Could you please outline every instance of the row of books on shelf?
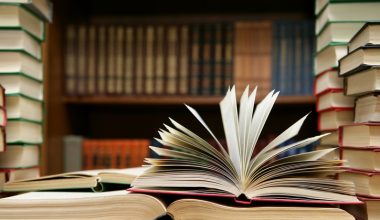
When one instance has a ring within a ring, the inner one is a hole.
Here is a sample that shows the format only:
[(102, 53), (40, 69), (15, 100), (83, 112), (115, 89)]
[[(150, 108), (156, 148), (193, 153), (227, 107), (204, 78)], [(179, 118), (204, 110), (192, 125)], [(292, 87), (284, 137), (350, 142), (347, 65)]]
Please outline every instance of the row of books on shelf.
[(136, 25), (98, 25), (90, 24), (68, 25), (66, 29), (66, 56), (65, 60), (66, 70), (66, 92), (73, 95), (114, 94), (168, 94), (219, 95), (226, 90), (227, 86), (231, 84), (232, 70), (233, 25), (229, 23), (206, 23), (208, 24)]
[(67, 95), (129, 95), (133, 94), (178, 95), (223, 95), (228, 87), (235, 83), (237, 88), (237, 93), (241, 94), (247, 84), (257, 85), (259, 81), (261, 85), (259, 92), (268, 92), (274, 86), (281, 89), (285, 95), (306, 95), (312, 93), (312, 59), (310, 55), (313, 50), (313, 23), (309, 21), (285, 21), (281, 22), (263, 21), (239, 21), (233, 22), (196, 23), (176, 24), (115, 25), (89, 24), (71, 24), (66, 26), (65, 82)]

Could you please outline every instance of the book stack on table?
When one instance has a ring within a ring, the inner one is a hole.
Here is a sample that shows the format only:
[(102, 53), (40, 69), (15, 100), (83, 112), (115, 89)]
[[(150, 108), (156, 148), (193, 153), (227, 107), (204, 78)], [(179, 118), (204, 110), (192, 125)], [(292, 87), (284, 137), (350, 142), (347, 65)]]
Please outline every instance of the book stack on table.
[(348, 172), (340, 173), (338, 178), (353, 181), (355, 184), (357, 193), (366, 204), (362, 211), (367, 214), (368, 219), (378, 219), (380, 199), (380, 111), (378, 107), (380, 104), (380, 99), (377, 93), (380, 87), (380, 72), (379, 68), (380, 62), (380, 23), (376, 22), (368, 22), (354, 36), (348, 44), (348, 54), (339, 61), (339, 75), (344, 81), (344, 91), (347, 96), (355, 98), (355, 106), (354, 123), (349, 125), (341, 126), (339, 132), (340, 158), (345, 161), (343, 165)]
[(43, 129), (43, 78), (42, 44), (45, 38), (45, 21), (51, 19), (51, 9), (48, 1), (44, 0), (17, 0), (5, 0), (0, 2), (0, 13), (2, 16), (0, 20), (0, 82), (5, 89), (7, 117), (6, 134), (6, 151), (0, 154), (0, 172), (6, 176), (6, 181), (18, 180), (28, 178), (34, 178), (39, 176), (39, 147), (43, 141), (42, 133)]
[[(318, 113), (318, 130), (323, 133), (329, 133), (331, 134), (321, 139), (320, 144), (317, 148), (320, 149), (334, 148), (338, 147), (338, 130), (339, 126), (350, 124), (354, 121), (354, 113), (355, 97), (347, 96), (344, 91), (344, 79), (338, 76), (338, 61), (347, 54), (347, 45), (350, 40), (361, 27), (368, 21), (380, 20), (380, 14), (376, 12), (380, 9), (380, 1), (331, 0), (326, 1), (320, 0), (316, 0), (315, 14), (317, 15), (315, 33), (317, 38), (314, 71), (315, 76), (314, 87), (314, 93), (317, 98), (316, 109)], [(336, 150), (328, 156), (332, 158), (339, 158), (339, 152)]]

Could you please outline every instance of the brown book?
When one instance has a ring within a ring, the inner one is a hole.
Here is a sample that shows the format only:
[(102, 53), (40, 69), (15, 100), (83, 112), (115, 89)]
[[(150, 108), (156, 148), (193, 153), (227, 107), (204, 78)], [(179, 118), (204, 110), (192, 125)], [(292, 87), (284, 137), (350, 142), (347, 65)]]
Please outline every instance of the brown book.
[(124, 67), (125, 63), (124, 52), (124, 41), (125, 35), (124, 26), (118, 25), (117, 27), (116, 25), (115, 36), (115, 65), (115, 72), (114, 85), (115, 87), (114, 92), (119, 95), (123, 94), (124, 74)]
[(203, 24), (202, 27), (201, 49), (200, 54), (201, 52), (201, 69), (200, 73), (199, 78), (201, 82), (201, 86), (200, 90), (202, 95), (210, 95), (212, 82), (212, 71), (213, 65), (212, 61), (213, 57), (212, 51), (213, 43), (212, 34), (213, 36), (212, 24)]
[(171, 26), (168, 26), (167, 38), (168, 42), (167, 48), (168, 50), (166, 60), (167, 64), (167, 74), (166, 81), (167, 79), (166, 89), (166, 93), (170, 95), (173, 95), (177, 93), (177, 84), (178, 82), (177, 77), (177, 73), (178, 67), (177, 69), (178, 49), (178, 26), (174, 25), (169, 25)]
[(92, 24), (88, 26), (87, 43), (87, 50), (88, 50), (86, 59), (87, 83), (86, 90), (86, 94), (91, 95), (95, 95), (96, 91), (96, 70), (97, 62), (96, 57), (97, 51), (96, 51), (98, 46), (97, 43), (97, 34), (96, 25)]
[(271, 61), (272, 57), (271, 53), (272, 43), (271, 41), (272, 37), (272, 29), (271, 22), (267, 21), (262, 21), (258, 22), (237, 22), (235, 25), (235, 36), (234, 79), (238, 95), (242, 94), (247, 84), (249, 84), (253, 88), (258, 85), (258, 96), (260, 97), (271, 89)]
[(227, 90), (227, 89), (233, 85), (234, 65), (234, 59), (233, 59), (236, 54), (233, 52), (235, 48), (234, 47), (234, 29), (233, 24), (229, 23), (226, 23), (224, 29), (224, 35), (222, 52), (223, 56), (223, 65), (224, 63), (223, 71), (224, 87), (222, 93), (224, 95)]
[(106, 72), (106, 93), (109, 94), (115, 94), (116, 92), (116, 86), (115, 88), (116, 82), (116, 47), (117, 49), (116, 43), (117, 39), (116, 32), (116, 27), (117, 26), (111, 25), (107, 27), (107, 44), (106, 67), (107, 65)]
[(199, 80), (200, 64), (201, 60), (200, 55), (201, 48), (200, 47), (200, 25), (198, 24), (195, 24), (191, 25), (191, 35), (190, 33), (191, 38), (190, 59), (190, 75), (189, 79), (190, 83), (189, 88), (190, 86), (190, 94), (193, 95), (198, 95), (200, 91), (200, 78)]
[(106, 93), (106, 84), (107, 64), (106, 60), (108, 59), (107, 56), (108, 49), (107, 48), (107, 27), (101, 24), (98, 28), (98, 47), (96, 61), (97, 59), (97, 68), (96, 73), (97, 71), (96, 80), (97, 80), (96, 87), (97, 94), (102, 94), (102, 95)]
[(77, 61), (78, 63), (77, 54), (77, 41), (76, 43), (77, 37), (77, 26), (72, 24), (66, 26), (66, 39), (65, 64), (65, 91), (67, 95), (73, 95), (77, 93)]
[(223, 72), (222, 74), (223, 68), (223, 58), (222, 60), (223, 55), (222, 50), (223, 46), (222, 39), (222, 23), (217, 23), (219, 24), (215, 24), (214, 48), (214, 54), (213, 79), (213, 89), (212, 94), (216, 95), (220, 95), (224, 92), (223, 89), (224, 88), (223, 81)]
[(136, 63), (134, 62), (135, 60), (135, 36), (134, 32), (137, 30), (132, 26), (127, 26), (125, 29), (126, 42), (125, 45), (125, 61), (124, 59), (125, 65), (124, 86), (124, 93), (127, 95), (131, 95), (134, 91), (134, 75), (135, 67)]
[(189, 26), (187, 25), (182, 25), (180, 26), (179, 37), (179, 57), (177, 67), (178, 65), (178, 81), (179, 81), (177, 90), (179, 94), (184, 95), (188, 94), (189, 92), (188, 86), (189, 70)]
[(79, 95), (85, 95), (87, 91), (86, 92), (87, 82), (87, 68), (86, 64), (87, 56), (87, 38), (87, 27), (89, 27), (85, 24), (83, 24), (78, 26), (78, 58), (77, 56), (78, 62), (77, 74), (78, 78), (77, 93)]
[(162, 25), (158, 25), (155, 29), (155, 37), (156, 41), (155, 46), (154, 52), (155, 50), (154, 71), (154, 93), (157, 94), (163, 94), (164, 92), (164, 75), (165, 67), (164, 63), (166, 47), (165, 34), (165, 27)]
[(142, 26), (137, 26), (136, 29), (136, 49), (135, 60), (136, 64), (135, 75), (135, 79), (134, 83), (135, 85), (135, 94), (142, 94), (144, 86), (143, 87), (144, 79), (144, 60), (145, 62), (144, 53), (145, 42), (146, 40), (144, 34), (144, 27)]
[(146, 34), (145, 61), (145, 69), (144, 86), (144, 90), (146, 94), (153, 94), (154, 92), (154, 40), (155, 42), (154, 26), (150, 25), (146, 27), (145, 36)]

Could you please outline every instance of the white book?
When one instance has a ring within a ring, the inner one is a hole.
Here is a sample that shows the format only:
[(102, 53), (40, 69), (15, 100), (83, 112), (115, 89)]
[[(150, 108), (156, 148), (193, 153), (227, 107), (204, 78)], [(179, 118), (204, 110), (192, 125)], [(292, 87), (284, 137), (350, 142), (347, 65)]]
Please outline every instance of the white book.
[(6, 103), (7, 115), (9, 119), (22, 118), (30, 120), (35, 121), (41, 122), (43, 119), (43, 103), (40, 101), (33, 99), (27, 97), (21, 94), (15, 94), (11, 95), (8, 95), (6, 99)]
[(33, 14), (24, 8), (18, 5), (12, 4), (2, 4), (0, 7), (0, 28), (18, 28), (22, 29), (26, 31), (38, 39), (42, 41), (45, 37), (44, 28), (44, 22)]
[(30, 98), (42, 101), (43, 99), (43, 86), (42, 82), (29, 78), (24, 75), (20, 74), (12, 74), (10, 75), (0, 75), (0, 81), (6, 90), (5, 91), (6, 95), (21, 94)]
[(26, 32), (22, 30), (0, 30), (0, 50), (9, 51), (23, 51), (29, 54), (37, 59), (41, 60), (42, 56), (42, 49), (40, 43), (30, 35)]
[(43, 66), (42, 62), (30, 56), (20, 52), (0, 52), (0, 75), (2, 74), (17, 73), (21, 73), (26, 75), (34, 79), (42, 81), (43, 79)]
[(21, 168), (34, 167), (39, 165), (39, 146), (35, 145), (8, 145), (6, 151), (1, 153), (0, 156), (0, 168), (4, 169), (17, 168)]
[(380, 2), (349, 2), (345, 3), (333, 4), (328, 4), (323, 11), (321, 11), (316, 20), (315, 33), (318, 35), (327, 23), (332, 22), (338, 21), (353, 22), (358, 22), (373, 21), (380, 20), (380, 13), (378, 13), (380, 9)]
[(42, 125), (41, 123), (20, 119), (17, 119), (13, 120), (9, 120), (6, 127), (6, 142), (9, 144), (17, 144), (21, 143), (32, 144), (41, 144), (43, 140), (42, 133)]

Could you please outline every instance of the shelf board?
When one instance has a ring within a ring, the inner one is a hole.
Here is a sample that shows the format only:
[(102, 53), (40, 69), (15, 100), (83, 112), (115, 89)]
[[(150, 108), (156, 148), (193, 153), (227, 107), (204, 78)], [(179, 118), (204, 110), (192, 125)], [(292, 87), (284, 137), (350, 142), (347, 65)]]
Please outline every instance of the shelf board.
[[(177, 105), (181, 104), (200, 105), (216, 105), (222, 100), (223, 96), (165, 96), (143, 95), (136, 95), (134, 96), (68, 96), (63, 98), (63, 101), (67, 104), (109, 104), (132, 105)], [(281, 96), (277, 99), (276, 104), (290, 105), (293, 104), (315, 104), (315, 96)], [(260, 101), (263, 97), (259, 97), (258, 100)]]

